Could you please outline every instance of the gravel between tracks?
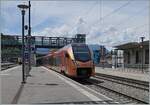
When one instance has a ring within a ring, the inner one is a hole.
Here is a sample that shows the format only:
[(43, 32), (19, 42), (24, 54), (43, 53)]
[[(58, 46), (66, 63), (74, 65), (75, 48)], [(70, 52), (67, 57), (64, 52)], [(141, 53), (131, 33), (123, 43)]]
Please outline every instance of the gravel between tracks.
[[(149, 91), (148, 91), (143, 92), (143, 90), (141, 90), (137, 88), (137, 89), (130, 86), (131, 85), (127, 86), (122, 84), (116, 83), (113, 81), (106, 80), (101, 78), (101, 79), (93, 77), (91, 78), (86, 80), (82, 80), (78, 81), (80, 83), (85, 85), (90, 88), (93, 88), (91, 89), (98, 91), (96, 92), (100, 92), (100, 93), (105, 95), (108, 96), (114, 100), (115, 103), (116, 101), (122, 104), (133, 103), (144, 104), (142, 103), (146, 102), (148, 103), (147, 99), (149, 99)], [(134, 98), (137, 94), (137, 97), (135, 98), (140, 98), (142, 100), (143, 98), (144, 102), (143, 102)]]

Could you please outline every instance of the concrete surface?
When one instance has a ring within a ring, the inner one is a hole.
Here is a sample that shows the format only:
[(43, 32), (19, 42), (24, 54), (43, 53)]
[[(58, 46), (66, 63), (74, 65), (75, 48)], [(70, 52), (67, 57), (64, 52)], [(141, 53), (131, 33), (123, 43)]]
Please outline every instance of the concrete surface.
[(17, 92), (21, 85), (22, 77), (21, 66), (16, 66), (18, 67), (14, 67), (10, 69), (8, 69), (4, 71), (0, 72), (1, 82), (1, 102), (6, 104), (10, 104), (13, 100), (13, 98)]
[(86, 88), (86, 86), (81, 86), (80, 84), (76, 83), (72, 80), (67, 78), (67, 77), (62, 76), (62, 75), (50, 70), (48, 70), (42, 67), (32, 67), (31, 73), (31, 77), (28, 77), (27, 82), (27, 83), (23, 85), (21, 84), (22, 78), (21, 66), (17, 66), (19, 67), (15, 67), (14, 69), (8, 70), (5, 72), (1, 72), (2, 86), (2, 104), (49, 104), (53, 103), (64, 104), (71, 104), (78, 103), (76, 104), (90, 103), (94, 103), (92, 102), (99, 103), (105, 103), (105, 101), (112, 100), (105, 96), (97, 93), (91, 90)]
[(27, 79), (27, 84), (25, 84), (25, 85), (19, 100), (18, 103), (21, 104), (26, 104), (28, 103), (32, 104), (41, 103), (60, 103), (69, 102), (76, 101), (74, 102), (83, 101), (89, 101), (89, 99), (79, 92), (67, 84), (63, 81), (58, 78), (54, 75), (47, 71), (41, 68), (33, 68), (32, 73), (31, 71), (32, 77)]

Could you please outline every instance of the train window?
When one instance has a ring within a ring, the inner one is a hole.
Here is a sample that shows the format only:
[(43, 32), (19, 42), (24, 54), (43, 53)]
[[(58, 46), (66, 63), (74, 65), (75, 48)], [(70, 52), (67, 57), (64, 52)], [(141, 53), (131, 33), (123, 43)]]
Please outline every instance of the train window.
[(57, 58), (56, 56), (56, 66), (58, 66), (61, 62), (59, 55)]
[(66, 52), (65, 57), (69, 58), (69, 54), (67, 53)]
[(75, 59), (79, 61), (83, 61), (83, 62), (91, 60), (91, 58), (90, 54), (86, 52), (87, 53), (82, 53), (78, 52), (80, 53), (74, 53), (74, 55)]
[(73, 51), (75, 59), (79, 61), (83, 61), (83, 62), (91, 60), (90, 50), (89, 50), (88, 46), (73, 46)]
[(52, 65), (54, 65), (52, 63), (53, 61), (52, 57), (49, 57), (49, 64)]
[(148, 60), (149, 56), (149, 49), (146, 49), (145, 52), (145, 64), (149, 64), (149, 58)]
[(89, 50), (87, 46), (73, 46), (73, 51), (76, 52), (89, 52)]

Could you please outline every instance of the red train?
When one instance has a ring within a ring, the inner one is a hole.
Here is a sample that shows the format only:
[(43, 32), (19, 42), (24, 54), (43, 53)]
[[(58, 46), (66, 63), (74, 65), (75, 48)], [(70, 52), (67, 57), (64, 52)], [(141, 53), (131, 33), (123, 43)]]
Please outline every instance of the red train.
[(57, 51), (50, 52), (48, 55), (43, 58), (44, 65), (59, 72), (63, 73), (68, 76), (70, 77), (81, 78), (88, 78), (95, 75), (95, 67), (92, 58), (90, 50), (87, 44), (82, 44), (77, 43), (79, 44), (73, 43), (75, 44), (70, 44), (62, 48)]

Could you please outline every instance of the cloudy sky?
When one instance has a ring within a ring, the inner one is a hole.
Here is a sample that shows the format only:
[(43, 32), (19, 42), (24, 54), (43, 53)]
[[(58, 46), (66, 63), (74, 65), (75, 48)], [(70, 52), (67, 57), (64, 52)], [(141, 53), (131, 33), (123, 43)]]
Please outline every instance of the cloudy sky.
[[(149, 0), (67, 0), (35, 1), (32, 0), (31, 3), (32, 7), (31, 8), (32, 35), (41, 36), (63, 36), (72, 37), (78, 33), (83, 33), (87, 34), (87, 44), (97, 44), (106, 45), (107, 47), (111, 47), (118, 44), (136, 41), (140, 41), (140, 36), (145, 36), (147, 41), (149, 38), (149, 13), (150, 5)], [(21, 34), (21, 15), (20, 11), (17, 7), (18, 4), (23, 3), (27, 4), (29, 2), (20, 0), (16, 1), (12, 1), (0, 0), (0, 22), (1, 26), (0, 31), (5, 34)], [(27, 20), (28, 10), (26, 13), (26, 25), (28, 18)]]

